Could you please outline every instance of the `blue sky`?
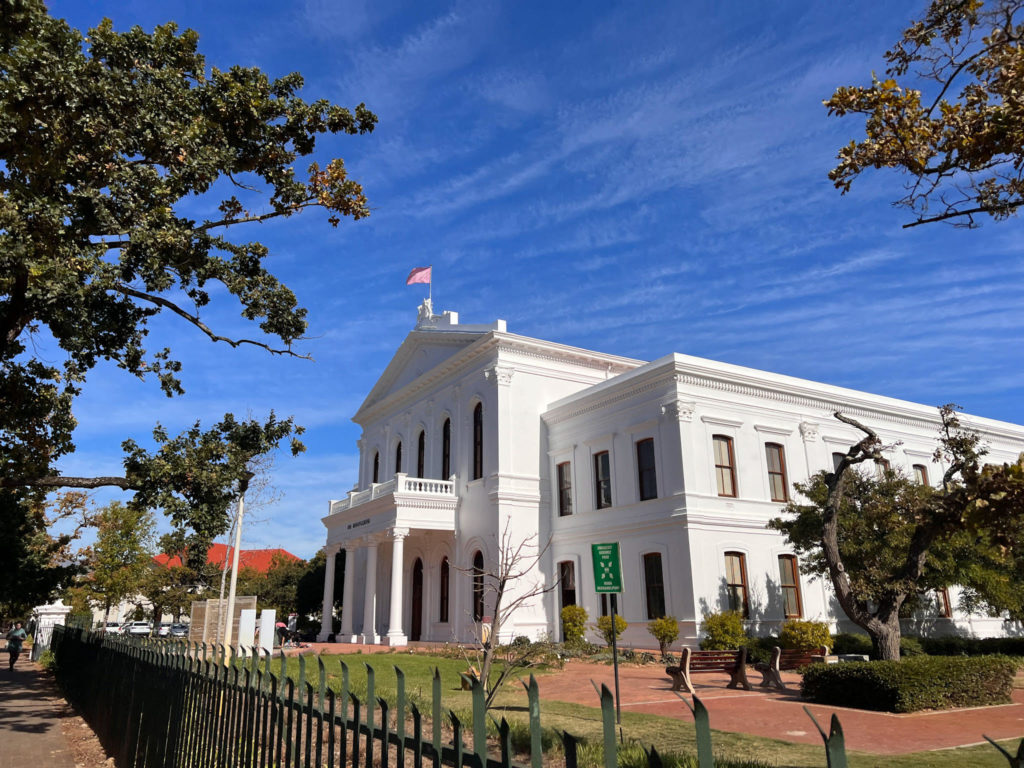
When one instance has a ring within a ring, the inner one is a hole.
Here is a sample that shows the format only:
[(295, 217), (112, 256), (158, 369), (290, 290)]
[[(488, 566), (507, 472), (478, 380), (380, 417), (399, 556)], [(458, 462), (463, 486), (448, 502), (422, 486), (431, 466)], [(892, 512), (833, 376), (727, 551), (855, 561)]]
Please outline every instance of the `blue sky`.
[[(1023, 423), (1024, 266), (1017, 219), (968, 232), (940, 224), (903, 230), (908, 215), (891, 207), (902, 182), (894, 173), (870, 173), (842, 198), (826, 178), (838, 147), (859, 135), (859, 120), (829, 118), (821, 104), (839, 84), (864, 84), (885, 65), (881, 56), (925, 3), (852, 3), (537, 3), (308, 0), (304, 2), (61, 2), (50, 9), (82, 29), (109, 15), (117, 29), (173, 21), (196, 30), (210, 66), (256, 65), (276, 77), (298, 69), (306, 78), (305, 96), (353, 106), (364, 100), (381, 118), (373, 135), (326, 139), (318, 158), (342, 156), (375, 208), (371, 218), (332, 229), (316, 211), (249, 231), (273, 250), (269, 265), (309, 309), (312, 362), (268, 357), (254, 349), (232, 350), (170, 320), (157, 324), (152, 348), (170, 342), (183, 360), (186, 397), (173, 400), (107, 366), (96, 371), (77, 407), (79, 451), (62, 465), (67, 474), (117, 474), (123, 438), (145, 440), (155, 419), (176, 432), (198, 417), (210, 424), (226, 411), (263, 415), (271, 408), (308, 426), (305, 456), (278, 460), (272, 477), (281, 499), (254, 512), (245, 546), (282, 546), (305, 558), (322, 545), (327, 499), (341, 497), (355, 482), (358, 429), (349, 419), (413, 324), (425, 287), (403, 285), (411, 267), (434, 264), (434, 310), (453, 309), (468, 323), (505, 319), (511, 332), (643, 359), (681, 352), (931, 404), (956, 401), (970, 413)], [(225, 299), (203, 317), (221, 333), (252, 335)]]

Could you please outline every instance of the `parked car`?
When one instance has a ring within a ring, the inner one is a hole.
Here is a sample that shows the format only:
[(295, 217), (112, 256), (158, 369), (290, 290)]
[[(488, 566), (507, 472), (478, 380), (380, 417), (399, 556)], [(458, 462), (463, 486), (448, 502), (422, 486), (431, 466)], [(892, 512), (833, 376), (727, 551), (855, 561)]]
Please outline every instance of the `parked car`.
[(145, 621), (134, 621), (129, 624), (127, 634), (134, 637), (147, 637), (151, 635), (153, 630), (152, 623)]
[(120, 629), (121, 625), (117, 622), (107, 622), (104, 629), (106, 633), (116, 634), (120, 633)]
[(184, 623), (176, 623), (170, 625), (169, 633), (171, 637), (183, 637), (187, 638), (189, 634), (189, 625)]
[(170, 632), (170, 623), (162, 622), (157, 625), (156, 635), (159, 637), (168, 637)]

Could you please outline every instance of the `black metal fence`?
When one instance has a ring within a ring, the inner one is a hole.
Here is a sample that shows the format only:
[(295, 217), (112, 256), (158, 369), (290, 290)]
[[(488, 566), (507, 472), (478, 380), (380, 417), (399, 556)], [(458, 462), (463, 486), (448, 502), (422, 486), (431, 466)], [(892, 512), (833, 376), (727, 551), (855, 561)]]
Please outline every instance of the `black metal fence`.
[[(510, 724), (503, 718), (495, 724), (497, 737), (488, 742), (483, 685), (471, 679), (472, 717), (468, 729), (452, 710), (443, 711), (441, 677), (435, 668), (428, 719), (406, 697), (404, 673), (396, 666), (397, 688), (393, 707), (376, 695), (374, 669), (368, 664), (365, 700), (351, 692), (348, 665), (338, 656), (327, 657), (339, 666), (341, 684), (339, 693), (328, 687), (326, 662), (319, 655), (307, 681), (307, 658), (299, 655), (297, 681), (286, 675), (286, 657), (243, 655), (226, 660), (223, 649), (208, 656), (206, 647), (185, 642), (129, 640), (75, 628), (57, 627), (51, 644), (57, 678), (66, 696), (79, 708), (119, 768), (436, 768), (514, 768)], [(613, 698), (606, 685), (599, 692), (602, 717), (602, 768), (617, 768), (618, 741)], [(530, 768), (543, 768), (542, 733), (538, 685), (532, 675), (527, 686)], [(714, 768), (709, 716), (701, 701), (694, 696), (692, 706), (683, 699), (694, 715), (698, 768)], [(828, 735), (814, 722), (824, 740), (828, 768), (847, 767), (843, 732), (835, 714)], [(559, 734), (566, 768), (578, 768), (579, 739), (565, 732)], [(663, 761), (654, 748), (644, 750), (648, 768), (662, 768)], [(1024, 768), (1024, 741), (1015, 757), (996, 745), (1013, 766)]]

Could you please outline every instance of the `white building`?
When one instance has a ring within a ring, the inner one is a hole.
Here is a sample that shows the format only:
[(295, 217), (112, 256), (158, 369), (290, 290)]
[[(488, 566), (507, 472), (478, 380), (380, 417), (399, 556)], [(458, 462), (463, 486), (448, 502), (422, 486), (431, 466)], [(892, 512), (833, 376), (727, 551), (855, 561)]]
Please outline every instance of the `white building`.
[[(799, 575), (795, 556), (782, 535), (765, 527), (792, 493), (792, 484), (833, 465), (833, 453), (844, 452), (863, 435), (831, 417), (837, 409), (873, 427), (885, 443), (900, 443), (886, 456), (891, 465), (926, 482), (938, 482), (944, 469), (932, 461), (939, 421), (936, 408), (679, 354), (647, 363), (508, 333), (504, 320), (490, 325), (460, 325), (456, 312), (433, 315), (425, 302), (418, 320), (353, 419), (361, 426), (359, 480), (346, 499), (332, 501), (326, 518), (328, 554), (346, 549), (341, 640), (404, 645), (410, 640), (469, 641), (479, 636), (478, 620), (490, 614), (473, 570), (493, 568), (506, 527), (512, 540), (547, 543), (535, 577), (558, 587), (516, 613), (501, 638), (560, 636), (560, 607), (574, 602), (585, 607), (592, 620), (609, 608), (594, 589), (591, 544), (619, 542), (625, 588), (617, 609), (630, 624), (622, 642), (647, 647), (653, 644), (645, 622), (667, 613), (680, 620), (680, 643), (694, 643), (704, 613), (738, 607), (761, 634), (776, 628), (788, 616), (835, 621), (841, 613), (826, 583)], [(987, 419), (963, 417), (983, 437), (993, 462), (1013, 461), (1024, 448), (1024, 427)], [(945, 595), (931, 621), (938, 632), (959, 629), (982, 636), (1002, 633), (1001, 620), (959, 615)], [(328, 557), (324, 607), (333, 605), (333, 557)], [(327, 609), (321, 638), (331, 631)]]

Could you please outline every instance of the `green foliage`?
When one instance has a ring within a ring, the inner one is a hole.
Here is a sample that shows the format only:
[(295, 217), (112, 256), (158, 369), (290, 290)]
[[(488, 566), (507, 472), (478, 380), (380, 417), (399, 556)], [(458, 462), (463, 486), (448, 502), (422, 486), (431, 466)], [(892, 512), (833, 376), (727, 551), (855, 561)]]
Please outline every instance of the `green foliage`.
[(678, 620), (672, 616), (665, 616), (649, 622), (648, 627), (649, 633), (658, 641), (660, 652), (663, 659), (667, 656), (669, 647), (678, 639), (679, 631)]
[[(296, 610), (301, 615), (313, 615), (319, 619), (323, 609), (323, 593), (326, 574), (326, 550), (322, 547), (307, 564), (306, 570), (301, 576), (297, 585)], [(333, 594), (335, 615), (340, 614), (344, 590), (344, 579), (346, 551), (342, 548), (335, 557), (334, 582)]]
[(828, 625), (823, 622), (804, 620), (786, 620), (780, 632), (779, 641), (783, 649), (816, 650), (824, 646), (831, 647), (831, 637)]
[[(145, 341), (155, 317), (163, 312), (204, 338), (235, 347), (245, 343), (286, 355), (307, 330), (306, 314), (291, 291), (265, 268), (269, 248), (244, 238), (245, 225), (292, 216), (307, 208), (323, 208), (331, 224), (367, 216), (370, 210), (360, 185), (348, 178), (340, 158), (299, 172), (300, 159), (311, 155), (321, 134), (361, 134), (373, 130), (377, 118), (361, 104), (351, 111), (323, 100), (307, 102), (298, 96), (304, 82), (297, 72), (275, 80), (254, 67), (209, 68), (198, 50), (198, 34), (169, 23), (149, 33), (137, 27), (119, 34), (108, 19), (85, 35), (50, 16), (42, 0), (2, 0), (0, 8), (0, 362), (0, 595), (15, 583), (41, 603), (60, 581), (61, 541), (47, 541), (45, 516), (37, 513), (50, 489), (113, 486), (137, 492), (133, 506), (165, 510), (180, 533), (194, 534), (191, 551), (200, 551), (227, 527), (225, 510), (251, 459), (301, 431), (288, 420), (238, 421), (229, 415), (210, 431), (196, 426), (174, 439), (157, 427), (153, 452), (126, 441), (123, 477), (67, 477), (57, 473), (57, 461), (75, 451), (73, 405), (93, 368), (106, 361), (139, 378), (155, 380), (167, 395), (182, 394), (181, 367), (170, 349), (146, 350)], [(241, 316), (254, 327), (256, 338), (227, 338), (200, 319), (218, 314), (207, 306), (226, 299), (237, 302)]]
[(152, 512), (146, 509), (114, 501), (102, 508), (95, 518), (96, 540), (93, 546), (86, 550), (86, 567), (88, 572), (80, 581), (76, 588), (88, 602), (102, 607), (105, 613), (124, 600), (140, 593), (151, 565), (151, 551), (154, 540), (155, 521)]
[(571, 646), (582, 644), (588, 618), (587, 610), (581, 605), (570, 605), (562, 608), (561, 615), (564, 644)]
[[(597, 617), (596, 624), (598, 631), (604, 639), (607, 645), (611, 645), (613, 639), (611, 615)], [(628, 625), (621, 615), (616, 614), (615, 618), (614, 633), (614, 637), (616, 641)]]
[(919, 638), (903, 636), (900, 641), (900, 652), (901, 658), (926, 655)]
[(740, 614), (734, 611), (724, 611), (705, 615), (701, 625), (701, 630), (704, 635), (700, 643), (701, 650), (735, 650), (747, 644), (748, 640), (743, 624), (743, 620)]
[(833, 654), (852, 654), (871, 655), (873, 652), (873, 646), (870, 637), (857, 633), (840, 633), (833, 636), (831, 642), (830, 647)]
[(56, 658), (53, 651), (49, 649), (45, 649), (40, 655), (38, 661), (39, 665), (48, 670), (53, 670), (56, 664)]
[(970, 658), (917, 656), (900, 661), (857, 662), (829, 665), (819, 664), (809, 666), (802, 677), (801, 690), (802, 696), (818, 703), (892, 712), (911, 712), (926, 709), (943, 709), (1009, 703), (1018, 662), (1002, 656)]
[(1024, 637), (980, 638), (953, 636), (945, 637), (920, 638), (919, 642), (924, 652), (930, 655), (945, 656), (975, 656), (1001, 654), (1011, 656), (1024, 657)]

